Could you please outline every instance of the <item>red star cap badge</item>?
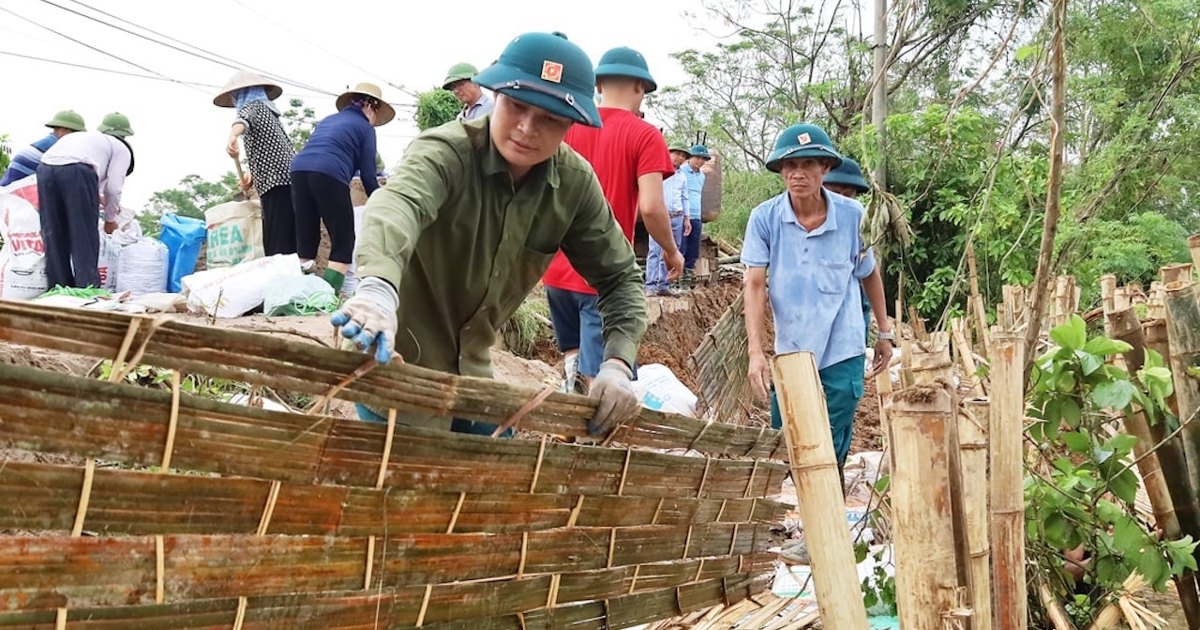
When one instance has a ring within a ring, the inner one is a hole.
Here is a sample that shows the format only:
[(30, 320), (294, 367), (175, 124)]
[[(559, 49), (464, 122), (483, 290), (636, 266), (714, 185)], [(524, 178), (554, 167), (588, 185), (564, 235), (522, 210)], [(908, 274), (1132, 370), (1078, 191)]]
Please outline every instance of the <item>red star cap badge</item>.
[(543, 67), (541, 75), (541, 79), (556, 83), (560, 83), (562, 78), (563, 64), (552, 61), (546, 59), (543, 63)]

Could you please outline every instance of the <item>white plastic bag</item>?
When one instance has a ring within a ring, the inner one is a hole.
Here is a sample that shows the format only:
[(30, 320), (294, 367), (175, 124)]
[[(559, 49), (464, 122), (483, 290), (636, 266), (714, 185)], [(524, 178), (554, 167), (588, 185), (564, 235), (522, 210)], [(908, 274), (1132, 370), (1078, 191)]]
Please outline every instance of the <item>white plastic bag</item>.
[(273, 256), (251, 260), (234, 266), (203, 271), (186, 276), (182, 280), (183, 292), (188, 296), (188, 310), (222, 318), (239, 317), (262, 304), (264, 290), (269, 284), (277, 282), (290, 282), (303, 275), (296, 254), (279, 254)]
[(120, 268), (119, 261), (121, 250), (125, 247), (137, 242), (142, 236), (142, 231), (140, 225), (134, 218), (132, 213), (123, 209), (118, 218), (118, 227), (111, 235), (105, 232), (103, 219), (97, 223), (100, 237), (100, 246), (98, 260), (98, 270), (102, 288), (114, 290), (118, 287), (117, 276)]
[(209, 269), (231, 266), (264, 256), (261, 201), (255, 200), (227, 202), (205, 210), (205, 218), (207, 226), (207, 251), (206, 264)]
[(637, 367), (637, 380), (633, 382), (633, 389), (643, 407), (660, 411), (680, 414), (694, 417), (698, 397), (688, 389), (673, 373), (667, 366), (660, 364), (649, 364)]
[(0, 299), (32, 299), (49, 289), (46, 268), (45, 247), (41, 236), (36, 181), (36, 175), (31, 175), (0, 189), (0, 232), (3, 236), (4, 244), (0, 251)]
[(120, 249), (117, 259), (116, 290), (120, 292), (128, 291), (137, 296), (154, 293), (166, 292), (168, 273), (169, 252), (167, 246), (156, 239), (148, 238), (140, 238)]

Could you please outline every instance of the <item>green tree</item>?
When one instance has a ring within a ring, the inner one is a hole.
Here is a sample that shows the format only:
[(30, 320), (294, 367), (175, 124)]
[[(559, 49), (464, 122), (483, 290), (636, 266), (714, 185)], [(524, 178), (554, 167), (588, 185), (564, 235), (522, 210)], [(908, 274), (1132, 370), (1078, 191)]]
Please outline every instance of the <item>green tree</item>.
[(455, 119), (463, 107), (452, 92), (436, 87), (417, 94), (417, 100), (415, 120), (419, 130), (423, 131), (438, 126)]
[(227, 172), (217, 181), (208, 181), (195, 174), (186, 175), (179, 183), (177, 187), (153, 193), (148, 203), (137, 218), (144, 234), (156, 234), (160, 231), (159, 220), (164, 213), (173, 213), (180, 216), (204, 219), (204, 211), (213, 206), (230, 201), (240, 192), (235, 173)]
[(11, 160), (12, 151), (9, 138), (7, 134), (0, 134), (0, 173), (6, 171)]
[(304, 147), (315, 128), (317, 121), (314, 109), (305, 105), (303, 99), (293, 98), (289, 102), (289, 108), (283, 111), (280, 117), (281, 122), (297, 152)]

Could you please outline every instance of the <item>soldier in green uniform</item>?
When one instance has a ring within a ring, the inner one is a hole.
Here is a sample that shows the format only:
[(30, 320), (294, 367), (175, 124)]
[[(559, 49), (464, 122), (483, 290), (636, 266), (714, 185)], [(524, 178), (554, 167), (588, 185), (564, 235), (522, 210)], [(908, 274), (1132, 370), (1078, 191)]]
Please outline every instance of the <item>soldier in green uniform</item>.
[[(499, 328), (525, 299), (559, 249), (598, 293), (605, 345), (602, 365), (589, 393), (599, 404), (587, 428), (593, 435), (605, 434), (636, 415), (639, 405), (631, 386), (631, 368), (647, 324), (641, 276), (632, 248), (613, 216), (590, 165), (561, 141), (572, 124), (602, 126), (593, 98), (595, 81), (592, 62), (578, 46), (556, 34), (528, 33), (513, 39), (494, 64), (473, 77), (473, 81), (497, 94), (494, 113), (470, 122), (457, 121), (425, 132), (410, 144), (394, 177), (368, 200), (357, 258), (360, 286), (331, 320), (362, 350), (373, 350), (379, 362), (388, 362), (394, 351), (408, 363), (457, 374), (484, 377), (492, 376), (490, 350)], [(450, 430), (490, 435), (494, 425), (455, 419)]]

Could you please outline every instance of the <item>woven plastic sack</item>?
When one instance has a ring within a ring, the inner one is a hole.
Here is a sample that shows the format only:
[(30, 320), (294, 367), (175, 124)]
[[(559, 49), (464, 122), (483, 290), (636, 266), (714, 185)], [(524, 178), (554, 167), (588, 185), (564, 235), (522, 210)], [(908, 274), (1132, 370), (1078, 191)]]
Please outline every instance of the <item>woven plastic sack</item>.
[(227, 267), (264, 256), (262, 213), (261, 201), (255, 200), (227, 202), (205, 210), (205, 218), (207, 225), (207, 268)]
[(5, 243), (0, 250), (0, 298), (26, 300), (36, 298), (49, 288), (46, 271), (45, 248), (41, 237), (37, 198), (36, 176), (29, 176), (0, 189), (0, 232)]
[(221, 318), (238, 317), (263, 304), (265, 290), (270, 286), (293, 283), (303, 276), (297, 254), (279, 254), (273, 256), (250, 260), (231, 267), (206, 270), (184, 277), (181, 283), (187, 295), (188, 310)]
[(117, 258), (116, 291), (121, 292), (129, 291), (136, 296), (153, 293), (161, 293), (166, 291), (168, 278), (169, 252), (167, 246), (158, 240), (150, 238), (141, 238), (133, 243), (122, 248)]
[(332, 286), (320, 277), (309, 275), (305, 275), (298, 278), (288, 277), (280, 279), (267, 285), (263, 292), (263, 313), (269, 316), (310, 315), (324, 313), (331, 313), (338, 308), (338, 299)]

